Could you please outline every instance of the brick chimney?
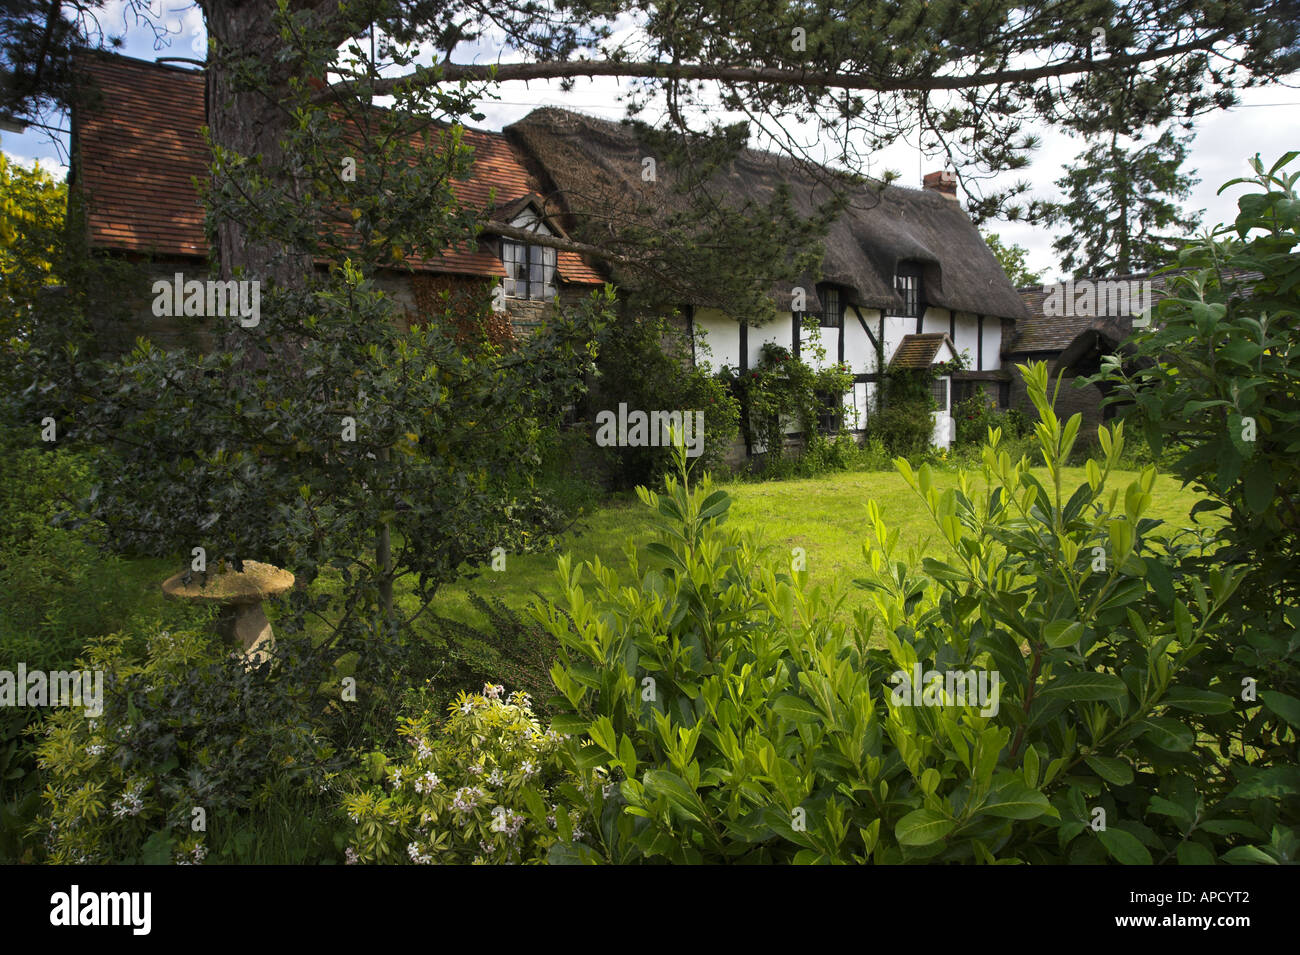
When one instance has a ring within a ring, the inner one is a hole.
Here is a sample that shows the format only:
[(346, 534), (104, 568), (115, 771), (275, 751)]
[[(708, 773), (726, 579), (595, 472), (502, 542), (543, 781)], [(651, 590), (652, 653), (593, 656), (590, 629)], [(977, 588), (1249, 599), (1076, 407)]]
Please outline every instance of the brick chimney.
[(954, 172), (945, 170), (928, 173), (923, 178), (922, 189), (935, 191), (954, 201), (958, 201), (957, 192), (957, 180)]

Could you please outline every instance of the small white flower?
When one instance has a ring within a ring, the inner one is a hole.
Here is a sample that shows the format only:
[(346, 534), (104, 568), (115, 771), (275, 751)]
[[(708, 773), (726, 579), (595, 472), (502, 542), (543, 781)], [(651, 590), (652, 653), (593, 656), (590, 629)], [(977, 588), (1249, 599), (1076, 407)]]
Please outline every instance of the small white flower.
[(431, 864), (432, 858), (430, 854), (421, 852), (417, 842), (413, 842), (408, 845), (408, 855), (413, 864)]
[(353, 847), (347, 847), (345, 854), (345, 864), (351, 865), (358, 864), (360, 860), (359, 856)]
[(452, 808), (461, 813), (471, 812), (477, 805), (482, 792), (475, 787), (463, 787), (454, 794)]
[(485, 683), (483, 689), (483, 695), (487, 698), (493, 700), (499, 700), (505, 689), (503, 685), (497, 685)]
[(417, 778), (415, 785), (416, 793), (427, 794), (432, 792), (436, 787), (440, 785), (440, 778), (433, 771), (429, 771)]
[(504, 830), (511, 839), (516, 839), (525, 821), (525, 817), (521, 814), (517, 813), (513, 810), (506, 810), (505, 819)]
[(537, 773), (537, 769), (534, 763), (530, 760), (525, 759), (521, 764), (519, 768), (525, 779), (529, 779)]
[(113, 802), (113, 813), (115, 817), (120, 818), (138, 815), (143, 809), (143, 798), (144, 783), (140, 782), (134, 785)]

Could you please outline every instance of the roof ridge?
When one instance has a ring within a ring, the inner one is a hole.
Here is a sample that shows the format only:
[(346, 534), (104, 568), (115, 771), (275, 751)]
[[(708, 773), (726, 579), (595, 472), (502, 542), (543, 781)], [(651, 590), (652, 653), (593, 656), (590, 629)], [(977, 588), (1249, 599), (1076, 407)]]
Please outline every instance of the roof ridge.
[(77, 51), (76, 57), (93, 57), (121, 62), (129, 65), (179, 73), (186, 75), (194, 75), (206, 72), (206, 67), (187, 68), (153, 60), (146, 60), (138, 57), (98, 48), (92, 48)]
[[(934, 197), (946, 202), (951, 201), (934, 190), (885, 181), (876, 177), (809, 159), (803, 159), (780, 152), (746, 145), (737, 157), (758, 160), (774, 160), (801, 166), (813, 166), (832, 174), (842, 176), (861, 176), (865, 181), (861, 185), (882, 185), (885, 190), (894, 190), (927, 197)], [(548, 104), (535, 108), (522, 118), (510, 124), (506, 128), (526, 123), (539, 113), (556, 113), (578, 118), (605, 127), (611, 132), (621, 132), (627, 128), (622, 121), (616, 121), (567, 107)]]

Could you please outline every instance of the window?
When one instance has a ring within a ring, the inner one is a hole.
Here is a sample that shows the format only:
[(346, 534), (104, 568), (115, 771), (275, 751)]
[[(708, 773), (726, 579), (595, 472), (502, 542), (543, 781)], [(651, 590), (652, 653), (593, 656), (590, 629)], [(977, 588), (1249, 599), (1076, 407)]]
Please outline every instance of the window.
[(551, 300), (555, 295), (556, 252), (553, 248), (529, 245), (509, 240), (502, 240), (501, 257), (507, 274), (504, 283), (506, 295), (513, 298), (537, 300)]
[(945, 378), (937, 378), (931, 384), (931, 394), (936, 404), (938, 411), (943, 412), (949, 411), (948, 398), (948, 393), (949, 379)]
[(818, 392), (817, 397), (820, 406), (818, 412), (817, 428), (823, 434), (831, 435), (838, 433), (842, 426), (844, 413), (844, 396)]
[(895, 276), (895, 287), (898, 294), (903, 301), (902, 309), (896, 314), (905, 317), (917, 317), (920, 313), (920, 278), (919, 271), (913, 266), (900, 265)]
[(820, 327), (839, 329), (843, 314), (839, 289), (832, 287), (824, 287), (819, 293), (823, 308), (820, 318)]

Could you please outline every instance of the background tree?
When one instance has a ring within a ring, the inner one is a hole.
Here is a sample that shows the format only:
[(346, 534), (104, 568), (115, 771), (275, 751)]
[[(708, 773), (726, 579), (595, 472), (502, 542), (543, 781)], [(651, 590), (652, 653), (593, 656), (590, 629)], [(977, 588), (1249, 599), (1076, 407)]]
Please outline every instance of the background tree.
[(1041, 272), (1031, 272), (1026, 265), (1028, 250), (1017, 244), (1008, 244), (1003, 242), (997, 233), (983, 234), (984, 240), (998, 261), (1013, 286), (1018, 288), (1030, 285), (1038, 285), (1041, 281)]
[(41, 289), (56, 283), (55, 264), (62, 248), (61, 235), (67, 201), (66, 185), (56, 181), (52, 175), (38, 164), (29, 169), (12, 161), (0, 152), (0, 341), (19, 334), (30, 333), (31, 313)]
[[(629, 107), (635, 111), (654, 95), (664, 94), (672, 126), (684, 128), (692, 122), (689, 106), (718, 101), (750, 117), (752, 131), (801, 156), (801, 124), (809, 123), (839, 145), (838, 158), (851, 168), (906, 133), (918, 132), (923, 146), (946, 154), (960, 175), (973, 179), (1025, 165), (1034, 140), (1023, 135), (1025, 123), (1076, 124), (1099, 100), (1123, 105), (1115, 120), (1142, 127), (1168, 111), (1190, 116), (1233, 103), (1235, 87), (1291, 73), (1298, 65), (1296, 0), (1257, 0), (1207, 9), (1191, 0), (1162, 5), (1134, 2), (1100, 7), (1092, 0), (967, 3), (810, 4), (781, 0), (738, 11), (732, 4), (705, 3), (686, 11), (673, 2), (642, 5), (637, 12), (639, 30), (614, 35), (611, 25), (623, 6), (610, 0), (568, 0), (559, 4), (514, 0), (485, 8), (473, 0), (367, 0), (346, 4), (311, 0), (201, 0), (209, 28), (213, 142), (239, 155), (262, 157), (268, 175), (285, 184), (293, 180), (277, 157), (290, 117), (282, 107), (293, 79), (325, 75), (332, 62), (283, 56), (276, 11), (336, 48), (374, 26), (379, 40), (378, 64), (359, 56), (316, 96), (321, 103), (362, 87), (379, 96), (404, 88), (557, 79), (569, 84), (581, 76), (616, 76), (640, 81)], [(217, 223), (223, 269), (289, 263), (230, 223)], [(1002, 212), (1025, 187), (1021, 183), (971, 203), (977, 217)], [(468, 45), (504, 41), (502, 63), (476, 64), (456, 60)], [(420, 67), (405, 44), (422, 44), (434, 64)], [(1108, 37), (1104, 55), (1093, 55), (1097, 28)], [(1004, 64), (1021, 60), (1038, 64), (1013, 70)], [(1112, 91), (1127, 90), (1121, 104)]]
[[(101, 21), (106, 0), (7, 0), (0, 8), (0, 115), (38, 124), (51, 114), (70, 105), (79, 87), (74, 66), (77, 53), (92, 48), (120, 48), (125, 36), (108, 32)], [(157, 44), (166, 43), (169, 31), (149, 4), (140, 0), (124, 0), (111, 6), (112, 21), (151, 30)]]
[(1068, 224), (1067, 232), (1055, 240), (1052, 247), (1061, 257), (1061, 269), (1079, 278), (1090, 275), (1127, 274), (1152, 270), (1167, 263), (1180, 243), (1199, 224), (1201, 212), (1184, 212), (1179, 204), (1199, 180), (1181, 171), (1192, 135), (1179, 136), (1171, 127), (1144, 145), (1123, 146), (1119, 132), (1113, 130), (1107, 142), (1096, 143), (1083, 152), (1057, 183), (1067, 198), (1053, 209), (1052, 222)]
[[(291, 567), (303, 583), (286, 633), (304, 625), (309, 613), (326, 623), (338, 648), (385, 645), (359, 638), (392, 637), (429, 604), (440, 584), (493, 557), (545, 544), (560, 518), (533, 481), (545, 426), (576, 393), (593, 357), (590, 345), (608, 301), (601, 294), (571, 314), (561, 314), (519, 348), (504, 347), (486, 334), (489, 288), (479, 289), (479, 309), (437, 300), (411, 316), (376, 284), (378, 274), (475, 238), (474, 214), (459, 207), (452, 182), (467, 177), (471, 157), (459, 122), (471, 114), (473, 96), (429, 89), (398, 98), (393, 110), (374, 109), (365, 97), (308, 110), (278, 147), (295, 174), (290, 189), (266, 176), (260, 157), (234, 157), (217, 146), (213, 160), (223, 172), (205, 194), (214, 219), (237, 222), (266, 249), (278, 248), (324, 266), (281, 283), (239, 270), (240, 279), (263, 282), (258, 324), (244, 328), (237, 318), (218, 319), (216, 347), (204, 353), (160, 350), (144, 340), (129, 354), (107, 362), (67, 362), (62, 344), (35, 343), (20, 350), (19, 420), (36, 421), (57, 401), (60, 440), (98, 447), (110, 455), (87, 509), (109, 529), (117, 548), (178, 556), (199, 576), (253, 558)], [(338, 600), (309, 587), (324, 573), (338, 576)], [(311, 84), (295, 81), (292, 92), (301, 106), (311, 97)], [(40, 318), (53, 328), (65, 318), (52, 306)], [(290, 34), (306, 55), (318, 38)], [(204, 569), (191, 564), (192, 553), (204, 549)], [(357, 178), (341, 174), (355, 159)], [(398, 581), (412, 598), (402, 605)]]

